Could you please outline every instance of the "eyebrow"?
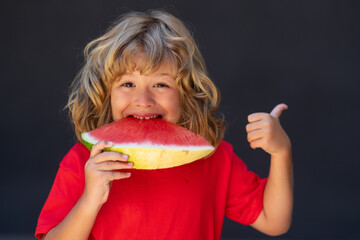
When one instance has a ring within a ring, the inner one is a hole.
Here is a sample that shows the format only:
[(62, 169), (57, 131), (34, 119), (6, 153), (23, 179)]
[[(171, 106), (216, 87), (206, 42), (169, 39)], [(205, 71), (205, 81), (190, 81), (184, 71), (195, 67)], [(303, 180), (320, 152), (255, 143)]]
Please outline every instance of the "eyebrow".
[[(156, 76), (166, 76), (173, 77), (170, 73), (162, 72), (164, 73), (158, 73), (154, 75)], [(130, 76), (134, 74), (131, 73), (125, 73), (121, 76)]]
[(159, 73), (155, 75), (158, 76), (168, 76), (172, 77), (173, 76), (169, 73)]

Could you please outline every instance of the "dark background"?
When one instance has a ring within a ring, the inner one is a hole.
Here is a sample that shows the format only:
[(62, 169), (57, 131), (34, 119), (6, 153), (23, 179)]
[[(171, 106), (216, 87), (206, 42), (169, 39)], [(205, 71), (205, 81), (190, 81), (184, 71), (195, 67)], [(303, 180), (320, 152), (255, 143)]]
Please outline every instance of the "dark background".
[[(269, 156), (262, 149), (252, 150), (247, 142), (245, 127), (248, 115), (254, 112), (270, 112), (276, 104), (283, 102), (290, 106), (279, 119), (292, 140), (295, 178), (295, 203), (292, 227), (283, 238), (292, 239), (360, 239), (358, 229), (360, 213), (359, 148), (360, 99), (359, 95), (360, 65), (360, 14), (360, 4), (356, 1), (224, 1), (184, 1), (136, 1), (56, 1), (39, 1), (0, 1), (1, 125), (1, 175), (0, 234), (8, 236), (12, 234), (32, 235), (35, 229), (37, 218), (49, 192), (60, 161), (74, 143), (74, 135), (66, 113), (62, 111), (67, 99), (68, 88), (83, 62), (82, 51), (86, 44), (104, 32), (112, 21), (122, 13), (132, 10), (142, 11), (155, 8), (164, 8), (183, 20), (193, 32), (205, 59), (212, 79), (222, 92), (221, 112), (225, 114), (229, 126), (225, 139), (233, 144), (236, 152), (246, 163), (250, 169), (266, 178), (269, 166)], [(225, 219), (222, 236), (226, 238), (268, 238), (252, 229)]]

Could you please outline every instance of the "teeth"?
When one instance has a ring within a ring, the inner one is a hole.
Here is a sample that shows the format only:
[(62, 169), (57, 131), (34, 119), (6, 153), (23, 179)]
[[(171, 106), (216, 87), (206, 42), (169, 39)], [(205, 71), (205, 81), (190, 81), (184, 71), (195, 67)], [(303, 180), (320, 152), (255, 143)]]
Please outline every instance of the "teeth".
[(155, 118), (157, 118), (158, 115), (151, 116), (149, 117), (145, 117), (135, 116), (135, 115), (132, 117), (139, 119), (144, 119), (145, 118), (147, 120)]

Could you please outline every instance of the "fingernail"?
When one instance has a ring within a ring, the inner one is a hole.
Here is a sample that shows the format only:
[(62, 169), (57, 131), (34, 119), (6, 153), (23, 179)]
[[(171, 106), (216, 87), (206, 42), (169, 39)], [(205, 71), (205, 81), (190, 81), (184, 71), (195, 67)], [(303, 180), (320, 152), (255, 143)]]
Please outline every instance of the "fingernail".
[(129, 177), (131, 176), (131, 173), (126, 173), (126, 176)]
[(128, 159), (128, 155), (122, 154), (123, 158)]
[(131, 166), (135, 165), (131, 162), (126, 163), (130, 166)]
[(114, 143), (110, 141), (107, 141), (107, 145), (110, 146), (112, 146)]

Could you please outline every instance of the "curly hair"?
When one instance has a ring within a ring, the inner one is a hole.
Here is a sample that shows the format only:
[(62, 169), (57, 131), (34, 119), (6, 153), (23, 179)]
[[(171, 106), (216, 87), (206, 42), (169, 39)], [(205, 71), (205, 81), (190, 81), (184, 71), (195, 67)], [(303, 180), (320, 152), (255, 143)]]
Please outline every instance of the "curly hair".
[(182, 113), (178, 124), (205, 138), (216, 148), (224, 137), (225, 127), (224, 116), (216, 117), (220, 101), (220, 92), (208, 76), (204, 60), (191, 34), (180, 20), (167, 12), (160, 10), (152, 10), (147, 12), (130, 12), (121, 16), (109, 29), (105, 34), (87, 44), (84, 50), (85, 64), (77, 75), (70, 87), (71, 92), (65, 109), (69, 109), (69, 115), (74, 125), (76, 137), (81, 142), (81, 133), (90, 131), (113, 121), (111, 112), (110, 93), (111, 87), (117, 78), (127, 71), (133, 70), (134, 64), (133, 59), (134, 55), (140, 52), (146, 56), (146, 62), (140, 69), (140, 74), (146, 74), (156, 69), (162, 61), (171, 59), (176, 71), (175, 81), (181, 95)]

